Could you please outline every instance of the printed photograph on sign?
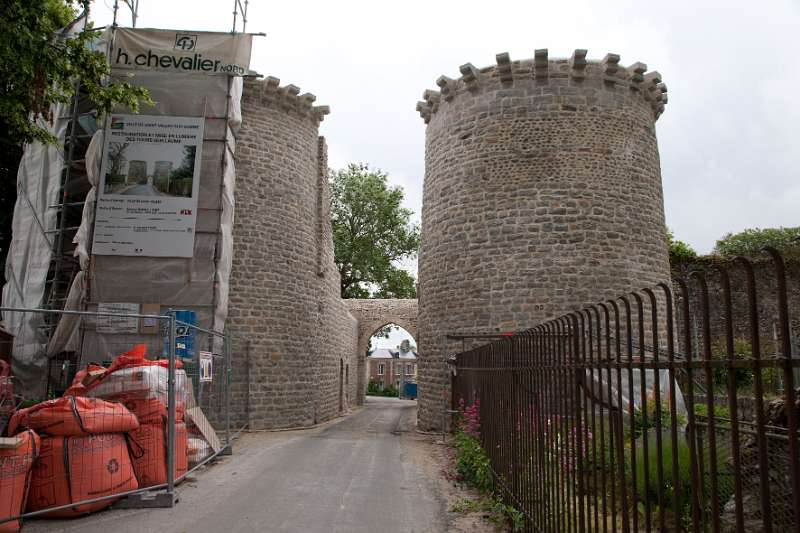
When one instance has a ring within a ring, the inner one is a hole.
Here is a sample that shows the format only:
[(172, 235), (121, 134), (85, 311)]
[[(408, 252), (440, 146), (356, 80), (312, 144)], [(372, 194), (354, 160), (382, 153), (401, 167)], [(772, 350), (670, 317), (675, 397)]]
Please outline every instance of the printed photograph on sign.
[[(142, 142), (135, 143), (120, 140), (109, 142), (107, 158), (108, 162), (105, 175), (104, 193), (134, 196), (169, 196), (192, 197), (197, 144), (177, 144)], [(124, 118), (114, 116), (111, 120), (111, 129), (124, 130)]]
[(97, 255), (132, 255), (158, 257), (193, 257), (204, 121), (203, 117), (185, 117), (115, 114), (110, 117), (106, 131), (92, 252)]

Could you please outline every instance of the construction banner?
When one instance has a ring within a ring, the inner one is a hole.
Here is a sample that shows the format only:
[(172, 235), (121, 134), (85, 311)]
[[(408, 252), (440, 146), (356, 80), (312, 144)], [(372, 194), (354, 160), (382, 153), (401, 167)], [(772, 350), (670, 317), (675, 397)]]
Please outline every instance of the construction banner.
[(194, 235), (196, 222), (204, 123), (203, 117), (182, 117), (112, 114), (106, 133), (92, 249), (94, 254), (157, 257), (192, 257), (194, 253)]
[(245, 76), (249, 70), (252, 36), (245, 34), (149, 29), (117, 28), (110, 57), (112, 69), (155, 70), (188, 73)]

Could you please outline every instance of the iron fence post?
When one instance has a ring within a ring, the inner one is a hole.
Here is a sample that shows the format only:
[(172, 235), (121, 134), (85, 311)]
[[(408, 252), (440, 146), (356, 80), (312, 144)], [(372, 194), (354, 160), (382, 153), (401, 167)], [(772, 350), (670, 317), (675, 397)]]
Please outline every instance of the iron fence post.
[(176, 321), (175, 313), (173, 309), (168, 309), (169, 321), (169, 334), (168, 369), (168, 401), (167, 454), (167, 473), (166, 477), (167, 481), (167, 491), (170, 495), (174, 493), (175, 476), (174, 477), (175, 459), (175, 376), (176, 355), (175, 351)]

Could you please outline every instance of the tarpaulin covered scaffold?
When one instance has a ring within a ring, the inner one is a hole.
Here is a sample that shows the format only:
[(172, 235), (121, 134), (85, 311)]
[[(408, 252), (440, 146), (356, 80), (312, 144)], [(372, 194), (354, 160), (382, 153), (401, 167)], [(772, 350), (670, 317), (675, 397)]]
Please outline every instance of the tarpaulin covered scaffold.
[[(227, 315), (228, 293), (231, 266), (235, 176), (235, 136), (241, 123), (242, 75), (248, 75), (252, 34), (239, 34), (149, 29), (108, 28), (95, 45), (105, 51), (112, 67), (112, 76), (147, 88), (155, 106), (142, 106), (141, 115), (155, 117), (194, 117), (202, 119), (202, 146), (198, 146), (199, 180), (192, 232), (187, 232), (192, 257), (178, 257), (92, 253), (92, 245), (97, 205), (107, 191), (98, 189), (104, 177), (100, 174), (109, 157), (105, 137), (114, 116), (129, 113), (125, 108), (116, 109), (92, 137), (86, 156), (86, 174), (91, 187), (85, 199), (81, 224), (73, 241), (81, 270), (73, 280), (64, 309), (94, 311), (102, 304), (156, 304), (163, 313), (167, 308), (194, 310), (200, 327), (223, 331)], [(3, 306), (37, 308), (42, 306), (53, 243), (47, 238), (56, 226), (56, 212), (51, 207), (58, 202), (64, 158), (61, 152), (69, 120), (57, 118), (50, 128), (60, 145), (26, 145), (18, 176), (19, 199), (15, 208), (12, 243), (6, 270), (7, 283), (3, 290)], [(163, 350), (163, 340), (158, 333), (98, 331), (96, 321), (64, 316), (50, 338), (42, 334), (41, 317), (33, 313), (7, 313), (3, 318), (5, 328), (15, 335), (14, 372), (24, 385), (40, 379), (47, 357), (67, 350), (81, 354), (83, 362), (108, 360), (123, 345), (146, 343), (151, 354)], [(154, 166), (137, 162), (131, 170), (132, 158), (125, 166), (128, 177), (138, 173), (151, 194), (185, 195), (187, 188), (159, 188), (158, 180), (180, 170), (180, 161), (156, 161)], [(65, 116), (65, 109), (53, 109), (53, 117)]]

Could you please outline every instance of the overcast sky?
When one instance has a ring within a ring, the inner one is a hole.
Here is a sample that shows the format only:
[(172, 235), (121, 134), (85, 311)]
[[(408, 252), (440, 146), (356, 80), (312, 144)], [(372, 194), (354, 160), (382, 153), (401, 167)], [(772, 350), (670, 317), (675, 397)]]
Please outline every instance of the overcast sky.
[[(320, 132), (328, 138), (331, 167), (364, 161), (389, 173), (392, 182), (405, 187), (407, 204), (419, 217), (424, 171), (424, 124), (414, 109), (425, 88), (436, 88), (435, 79), (443, 74), (456, 78), (459, 65), (470, 62), (479, 67), (493, 64), (496, 52), (510, 52), (512, 59), (530, 58), (536, 48), (548, 48), (552, 57), (568, 57), (575, 48), (588, 48), (590, 59), (599, 59), (609, 52), (620, 53), (624, 66), (640, 60), (661, 73), (669, 89), (669, 104), (657, 124), (667, 221), (677, 237), (706, 253), (724, 233), (748, 227), (800, 226), (800, 180), (798, 176), (800, 105), (796, 104), (800, 73), (796, 41), (800, 23), (800, 0), (768, 0), (762, 3), (706, 0), (660, 2), (626, 1), (502, 1), (326, 1), (282, 2), (251, 0), (247, 31), (267, 33), (256, 39), (250, 68), (317, 95), (317, 103), (330, 105), (332, 112), (324, 121)], [(233, 0), (140, 0), (139, 27), (231, 31)], [(112, 0), (97, 0), (93, 17), (100, 25), (110, 21)], [(127, 26), (129, 18), (123, 13), (119, 19)]]

